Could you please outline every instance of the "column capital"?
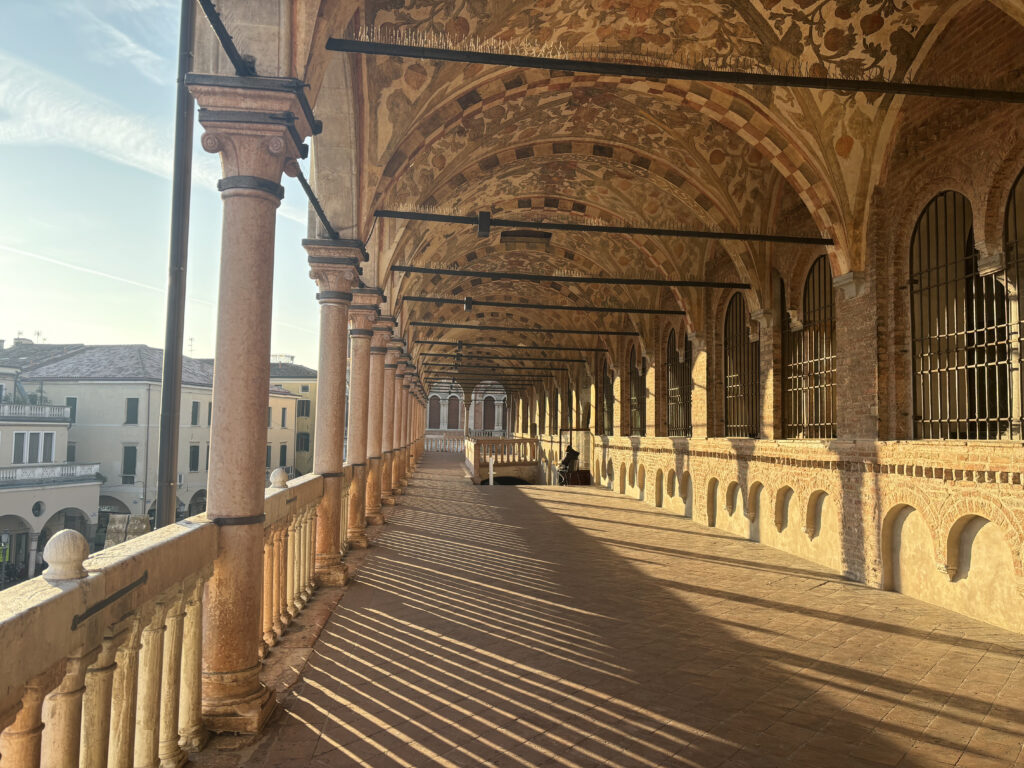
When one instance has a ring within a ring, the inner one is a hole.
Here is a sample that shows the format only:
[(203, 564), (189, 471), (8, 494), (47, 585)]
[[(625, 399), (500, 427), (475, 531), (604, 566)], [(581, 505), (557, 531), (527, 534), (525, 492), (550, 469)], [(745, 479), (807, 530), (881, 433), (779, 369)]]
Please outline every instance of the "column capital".
[(371, 354), (383, 355), (388, 352), (388, 346), (395, 323), (394, 318), (387, 315), (381, 315), (377, 320), (373, 327), (373, 334), (371, 348)]
[(374, 326), (379, 317), (379, 304), (381, 297), (380, 289), (363, 287), (352, 290), (352, 303), (350, 307), (349, 316), (353, 335), (366, 336), (372, 336)]
[(298, 87), (275, 78), (247, 78), (244, 87), (240, 86), (238, 78), (203, 75), (188, 75), (186, 82), (199, 107), (198, 119), (205, 131), (201, 139), (202, 146), (208, 152), (221, 154), (224, 177), (217, 185), (222, 192), (264, 193), (280, 201), (285, 191), (279, 182), (282, 171), (295, 168), (294, 161), (308, 153), (304, 140), (314, 132), (312, 122), (300, 98)]
[(359, 278), (358, 260), (349, 256), (321, 256), (314, 250), (307, 248), (309, 252), (310, 278), (314, 280), (319, 290), (316, 298), (322, 304), (349, 304), (352, 300), (352, 290)]

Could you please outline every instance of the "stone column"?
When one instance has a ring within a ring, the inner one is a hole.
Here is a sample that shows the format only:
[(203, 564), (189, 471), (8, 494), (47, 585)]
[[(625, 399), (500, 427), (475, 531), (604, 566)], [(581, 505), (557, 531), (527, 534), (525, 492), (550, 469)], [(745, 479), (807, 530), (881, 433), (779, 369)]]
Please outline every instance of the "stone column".
[(4, 767), (19, 768), (34, 768), (40, 765), (44, 727), (43, 718), (44, 698), (48, 692), (57, 686), (64, 674), (64, 663), (62, 662), (46, 672), (32, 679), (25, 685), (20, 707), (13, 721), (0, 733), (0, 754), (2, 754)]
[(358, 279), (360, 252), (348, 246), (340, 246), (337, 241), (304, 240), (303, 245), (309, 255), (310, 277), (317, 283), (320, 308), (320, 338), (313, 472), (324, 477), (324, 492), (317, 509), (316, 542), (316, 571), (319, 582), (337, 585), (345, 584), (346, 570), (342, 560), (345, 538), (341, 525), (348, 511), (342, 509), (344, 498), (343, 477), (346, 407), (348, 317), (352, 289)]
[(401, 342), (394, 337), (390, 338), (385, 358), (382, 436), (381, 488), (383, 505), (394, 505), (393, 486), (393, 456), (394, 452), (395, 392), (397, 365), (397, 361), (401, 351)]
[(181, 686), (182, 652), (186, 602), (194, 587), (190, 586), (176, 596), (167, 613), (165, 622), (166, 628), (163, 646), (162, 679), (162, 692), (160, 702), (160, 717), (158, 754), (160, 768), (179, 768), (185, 761), (187, 757), (179, 745), (179, 721)]
[(382, 493), (382, 462), (385, 374), (384, 369), (387, 347), (395, 321), (389, 317), (381, 317), (374, 326), (370, 350), (369, 385), (367, 427), (367, 472), (366, 495), (366, 525), (379, 525), (385, 522), (381, 513)]
[(117, 653), (122, 643), (128, 640), (129, 630), (123, 628), (118, 632), (107, 636), (103, 639), (97, 659), (87, 668), (85, 678), (85, 688), (82, 704), (81, 729), (79, 752), (79, 764), (83, 766), (102, 766), (106, 764), (109, 740), (112, 696)]
[(394, 420), (393, 431), (392, 480), (392, 492), (397, 495), (403, 494), (402, 480), (404, 476), (402, 457), (402, 424), (404, 416), (404, 395), (405, 379), (407, 375), (407, 366), (404, 354), (400, 356), (396, 371)]
[(161, 715), (161, 694), (164, 651), (165, 616), (169, 606), (164, 603), (158, 603), (149, 622), (141, 633), (141, 645), (138, 660), (138, 687), (135, 719), (134, 768), (156, 768), (160, 765), (159, 754)]
[[(203, 714), (212, 730), (250, 733), (259, 731), (274, 708), (274, 699), (259, 679), (260, 585), (262, 581), (266, 429), (276, 213), (284, 193), (280, 174), (302, 151), (295, 141), (312, 133), (296, 94), (303, 86), (297, 80), (292, 91), (281, 87), (293, 81), (248, 78), (248, 88), (237, 87), (237, 78), (193, 75), (187, 80), (200, 108), (199, 119), (205, 130), (201, 143), (207, 151), (220, 154), (225, 177), (217, 184), (223, 198), (223, 215), (207, 514), (219, 528), (218, 555), (204, 601)], [(278, 118), (284, 112), (295, 119), (286, 123)]]
[(27, 571), (28, 578), (33, 578), (36, 576), (38, 543), (39, 533), (31, 532), (28, 535), (28, 548)]
[(367, 464), (367, 446), (370, 350), (374, 324), (378, 317), (379, 290), (375, 289), (356, 289), (350, 311), (351, 363), (351, 386), (349, 394), (348, 455), (346, 463), (351, 467), (352, 478), (348, 494), (347, 539), (349, 547), (364, 548), (368, 545), (365, 533), (366, 522), (365, 515)]
[(412, 393), (415, 377), (415, 370), (408, 356), (406, 361), (408, 368), (407, 374), (403, 381), (403, 415), (401, 427), (401, 443), (402, 481), (403, 487), (407, 487), (408, 482), (407, 478), (410, 470), (410, 421), (413, 405)]

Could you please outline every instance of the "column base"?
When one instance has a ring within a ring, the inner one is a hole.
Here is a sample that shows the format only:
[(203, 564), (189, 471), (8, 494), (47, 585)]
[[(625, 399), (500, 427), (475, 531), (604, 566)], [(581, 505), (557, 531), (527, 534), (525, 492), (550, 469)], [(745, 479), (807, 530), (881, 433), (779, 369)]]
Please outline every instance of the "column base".
[(206, 728), (200, 727), (192, 728), (188, 733), (181, 734), (179, 742), (179, 746), (181, 750), (187, 758), (188, 754), (202, 751), (207, 744), (210, 738), (210, 733)]
[(325, 586), (345, 586), (348, 582), (349, 575), (347, 565), (342, 562), (339, 562), (331, 566), (322, 568), (318, 562), (315, 573), (318, 585)]
[(188, 756), (187, 751), (199, 751), (201, 748), (194, 750), (188, 750), (179, 744), (177, 753), (172, 757), (161, 757), (159, 760), (159, 768), (182, 768), (188, 761)]
[(364, 530), (360, 529), (358, 530), (349, 530), (347, 536), (347, 544), (350, 549), (364, 549), (368, 548), (369, 544)]
[(387, 496), (382, 496), (381, 502), (383, 506), (394, 506), (396, 502), (392, 492), (389, 492)]
[(226, 732), (244, 734), (259, 734), (278, 705), (272, 691), (261, 683), (257, 692), (239, 700), (228, 702), (219, 702), (203, 701), (203, 720), (207, 729), (214, 732)]
[(384, 521), (384, 518), (379, 507), (378, 509), (367, 509), (365, 515), (366, 522), (367, 526), (376, 526), (383, 525)]

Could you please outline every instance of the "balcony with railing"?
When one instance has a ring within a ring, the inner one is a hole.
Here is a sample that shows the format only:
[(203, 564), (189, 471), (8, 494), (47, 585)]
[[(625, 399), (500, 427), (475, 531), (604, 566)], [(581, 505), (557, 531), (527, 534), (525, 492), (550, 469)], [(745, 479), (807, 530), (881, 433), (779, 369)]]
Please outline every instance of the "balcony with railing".
[(70, 406), (20, 404), (6, 403), (0, 405), (0, 422), (71, 422), (71, 410)]
[(0, 488), (87, 482), (99, 480), (100, 464), (96, 463), (68, 464), (56, 464), (28, 465), (0, 467)]
[(465, 442), (465, 462), (467, 470), (475, 483), (487, 482), (492, 467), (496, 477), (513, 477), (529, 482), (537, 482), (539, 478), (540, 457), (540, 441), (533, 438), (478, 438), (466, 437)]

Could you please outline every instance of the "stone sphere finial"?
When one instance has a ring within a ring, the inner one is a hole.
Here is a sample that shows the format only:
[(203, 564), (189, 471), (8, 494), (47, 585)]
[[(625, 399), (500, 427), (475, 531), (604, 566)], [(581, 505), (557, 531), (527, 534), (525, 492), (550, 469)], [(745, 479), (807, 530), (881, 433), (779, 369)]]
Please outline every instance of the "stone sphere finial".
[(272, 488), (286, 488), (289, 477), (287, 472), (283, 467), (279, 467), (272, 472), (270, 478)]
[(55, 534), (47, 543), (44, 549), (43, 556), (48, 565), (42, 575), (48, 582), (86, 578), (87, 573), (83, 566), (83, 562), (89, 555), (89, 546), (85, 537), (78, 531), (67, 529)]

